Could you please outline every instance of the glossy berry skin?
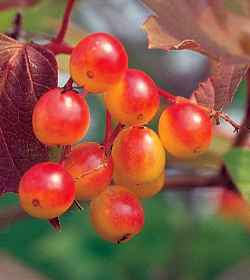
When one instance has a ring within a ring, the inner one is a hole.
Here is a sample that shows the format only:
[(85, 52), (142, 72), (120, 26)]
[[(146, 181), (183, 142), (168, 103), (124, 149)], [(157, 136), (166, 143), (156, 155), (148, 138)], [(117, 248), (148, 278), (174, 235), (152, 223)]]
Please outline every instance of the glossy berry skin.
[(142, 207), (139, 201), (134, 194), (125, 188), (121, 186), (115, 185), (117, 186), (112, 186), (103, 191), (101, 194), (91, 201), (90, 208), (90, 215), (92, 224), (98, 235), (104, 239), (115, 243), (119, 243), (127, 241), (140, 232), (143, 227), (144, 223), (144, 212)]
[(88, 91), (94, 93), (101, 93), (105, 91), (113, 84), (118, 82), (124, 74), (128, 66), (128, 56), (121, 42), (116, 38), (110, 34), (104, 33), (93, 33), (79, 42), (77, 46), (73, 50), (70, 60), (70, 72), (72, 77), (75, 82), (82, 86)]
[(139, 183), (131, 181), (128, 180), (126, 176), (122, 176), (118, 173), (114, 173), (113, 177), (115, 184), (124, 186), (131, 191), (140, 199), (150, 198), (152, 197), (161, 191), (165, 183), (165, 171), (163, 171), (160, 175), (160, 176), (153, 180), (145, 183)]
[(69, 145), (77, 142), (84, 137), (88, 129), (90, 121), (90, 115), (88, 105), (83, 97), (73, 91), (68, 91), (64, 92), (63, 89), (56, 88), (49, 91), (42, 96), (35, 105), (32, 118), (33, 130), (36, 136), (43, 144), (52, 145)]
[(126, 176), (128, 180), (139, 183), (143, 183), (151, 181), (155, 179), (160, 176), (163, 171), (165, 167), (165, 152), (160, 140), (156, 133), (152, 130), (146, 127), (140, 126), (133, 126), (122, 130), (115, 139), (112, 150), (112, 155), (114, 167), (114, 171), (122, 176)]
[(37, 218), (46, 219), (51, 219), (62, 215), (72, 204), (75, 198), (75, 186), (72, 177), (60, 164), (48, 162), (37, 164), (30, 168), (23, 176), (20, 181), (18, 190), (21, 207), (30, 215)]
[(209, 115), (201, 108), (194, 104), (187, 102), (181, 102), (169, 106), (162, 114), (159, 121), (159, 134), (162, 142), (167, 151), (174, 156), (178, 158), (185, 158), (194, 157), (206, 151), (208, 148), (212, 138), (212, 124)]
[(76, 188), (76, 200), (90, 200), (96, 196), (106, 188), (110, 183), (112, 179), (113, 170), (113, 166), (111, 157), (107, 157), (104, 150), (103, 146), (93, 142), (88, 142), (79, 145), (70, 153), (62, 163), (65, 168), (72, 176), (75, 182)]
[(156, 113), (158, 109), (160, 100), (157, 87), (152, 79), (144, 72), (139, 70), (133, 69), (128, 69), (126, 73), (121, 81), (113, 86), (105, 93), (104, 98), (106, 106), (113, 118), (120, 122), (124, 124), (131, 125), (142, 125), (147, 123), (153, 118)]

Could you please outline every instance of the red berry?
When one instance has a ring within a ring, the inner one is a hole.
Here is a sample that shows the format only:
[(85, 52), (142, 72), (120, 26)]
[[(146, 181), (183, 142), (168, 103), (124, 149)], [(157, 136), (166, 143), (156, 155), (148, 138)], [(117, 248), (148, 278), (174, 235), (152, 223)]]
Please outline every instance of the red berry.
[(111, 85), (118, 82), (124, 74), (128, 66), (128, 59), (127, 54), (122, 44), (118, 39), (111, 35), (106, 33), (94, 33), (82, 39), (73, 50), (70, 61), (70, 70), (73, 80), (86, 89), (86, 90), (94, 93), (106, 91)]
[(126, 177), (130, 181), (138, 183), (145, 183), (153, 180), (160, 176), (163, 171), (165, 167), (165, 152), (160, 140), (156, 133), (152, 130), (146, 127), (138, 126), (134, 126), (122, 130), (115, 139), (112, 150), (112, 156), (114, 165), (114, 169), (116, 173)]
[(76, 187), (76, 198), (79, 200), (89, 200), (96, 196), (106, 188), (110, 183), (112, 179), (113, 167), (112, 161), (111, 157), (107, 157), (104, 150), (102, 146), (96, 143), (85, 143), (78, 146), (69, 154), (63, 162), (65, 169), (71, 174), (74, 179)]
[(40, 163), (35, 165), (26, 172), (21, 179), (19, 185), (19, 195), (20, 203), (23, 209), (30, 215), (37, 218), (47, 219), (51, 219), (61, 215), (71, 206), (75, 198), (75, 186), (72, 178), (68, 172), (59, 164), (48, 162), (44, 163)]
[(97, 233), (104, 239), (112, 242), (119, 243), (127, 241), (140, 232), (144, 224), (144, 212), (142, 207), (139, 201), (133, 193), (129, 191), (125, 188), (121, 186), (111, 186), (104, 191), (91, 202), (90, 209), (91, 221)]
[(202, 153), (207, 150), (212, 138), (212, 124), (209, 116), (206, 111), (194, 104), (187, 102), (181, 102), (170, 106), (163, 112), (160, 118), (159, 123), (159, 134), (163, 144), (167, 151), (173, 155), (180, 158), (192, 157)]
[(116, 171), (114, 174), (114, 180), (115, 184), (124, 186), (135, 194), (138, 198), (142, 199), (145, 198), (149, 198), (155, 195), (160, 192), (163, 187), (165, 183), (165, 169), (160, 175), (160, 176), (153, 180), (148, 182), (143, 183), (139, 183), (134, 181), (130, 181), (127, 176), (122, 176), (122, 175), (117, 173)]
[(128, 69), (126, 73), (119, 83), (116, 84), (107, 91), (104, 96), (107, 108), (113, 117), (118, 121), (124, 124), (131, 125), (140, 125), (148, 123), (152, 119), (156, 113), (158, 109), (160, 100), (157, 87), (152, 79), (145, 73), (139, 70), (133, 69)]
[(32, 120), (34, 133), (41, 142), (48, 145), (69, 145), (77, 142), (84, 137), (88, 129), (90, 121), (90, 117), (88, 105), (83, 97), (73, 91), (68, 91), (64, 92), (63, 89), (55, 88), (44, 94), (38, 101), (34, 108)]

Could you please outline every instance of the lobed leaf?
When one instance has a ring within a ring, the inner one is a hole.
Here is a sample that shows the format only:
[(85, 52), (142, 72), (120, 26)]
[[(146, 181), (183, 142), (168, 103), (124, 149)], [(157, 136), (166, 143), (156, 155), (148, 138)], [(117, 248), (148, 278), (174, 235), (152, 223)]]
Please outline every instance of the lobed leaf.
[(249, 170), (250, 162), (250, 150), (248, 149), (239, 148), (235, 148), (231, 150), (224, 156), (224, 159), (225, 163), (227, 170), (228, 170), (233, 181), (239, 189), (242, 194), (247, 201), (250, 201), (250, 174)]
[(48, 149), (37, 140), (32, 131), (32, 114), (33, 108), (38, 99), (43, 93), (49, 89), (57, 86), (57, 65), (54, 55), (42, 47), (32, 43), (20, 43), (0, 33), (0, 193), (7, 192), (16, 192), (19, 180), (23, 173), (35, 163), (48, 160)]
[(223, 109), (224, 106), (230, 104), (232, 101), (238, 87), (240, 83), (244, 77), (249, 67), (244, 65), (239, 65), (229, 64), (223, 61), (219, 62), (214, 64), (212, 71), (212, 75), (207, 81), (200, 83), (198, 89), (193, 92), (192, 97), (194, 99), (200, 104), (209, 108), (214, 109), (218, 111)]
[(143, 26), (148, 35), (149, 43), (149, 48), (160, 48), (167, 51), (175, 49), (190, 49), (205, 54), (214, 59), (218, 60), (222, 57), (228, 62), (232, 63), (245, 64), (250, 62), (250, 19), (225, 9), (224, 1), (220, 0), (215, 1), (213, 0), (188, 1), (178, 0), (142, 0), (148, 7), (154, 11), (155, 15), (149, 17)]

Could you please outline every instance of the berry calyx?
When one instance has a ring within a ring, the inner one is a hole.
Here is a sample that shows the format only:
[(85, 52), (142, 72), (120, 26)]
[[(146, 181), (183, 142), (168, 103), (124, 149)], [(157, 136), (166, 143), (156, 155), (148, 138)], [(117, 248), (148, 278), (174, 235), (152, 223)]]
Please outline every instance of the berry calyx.
[(66, 170), (70, 173), (73, 178), (75, 182), (76, 188), (76, 200), (90, 200), (96, 196), (106, 188), (110, 183), (112, 179), (113, 167), (112, 161), (111, 157), (106, 156), (103, 146), (93, 142), (89, 142), (81, 144), (75, 148), (73, 150), (66, 158), (62, 163)]
[(105, 190), (91, 202), (90, 207), (90, 215), (92, 224), (99, 236), (106, 240), (116, 243), (126, 242), (127, 241), (140, 232), (143, 227), (144, 223), (144, 212), (142, 207), (139, 201), (135, 195), (124, 187), (120, 186), (111, 186)]
[(60, 88), (55, 88), (47, 92), (39, 99), (34, 108), (32, 119), (33, 129), (34, 133), (40, 142), (49, 145), (68, 145), (76, 143), (86, 135), (90, 121), (90, 115), (88, 105), (83, 97), (71, 90), (65, 91)]
[(120, 82), (116, 84), (107, 91), (104, 96), (105, 103), (108, 110), (111, 114), (113, 118), (122, 123), (128, 125), (142, 125), (147, 123), (153, 118), (157, 111), (159, 106), (160, 100), (157, 87), (153, 80), (144, 72), (136, 69), (128, 69), (123, 77)]
[(163, 171), (165, 167), (165, 151), (157, 134), (152, 130), (146, 127), (142, 126), (133, 126), (122, 130), (115, 139), (112, 150), (112, 155), (114, 167), (114, 171), (122, 176), (126, 176), (129, 181), (140, 183), (145, 183), (153, 180), (160, 176)]
[(72, 77), (75, 82), (82, 86), (88, 91), (94, 93), (98, 93), (106, 91), (110, 86), (118, 82), (124, 74), (128, 66), (128, 56), (121, 42), (116, 38), (110, 34), (104, 33), (93, 33), (81, 40), (73, 50), (70, 60), (70, 72)]
[(209, 116), (207, 112), (198, 106), (190, 102), (181, 102), (168, 106), (162, 114), (159, 121), (159, 134), (162, 142), (167, 151), (176, 157), (181, 158), (187, 158), (196, 156), (205, 152), (208, 148), (212, 138), (212, 123)]
[(37, 218), (46, 219), (51, 219), (59, 216), (66, 212), (72, 204), (75, 198), (75, 186), (72, 178), (68, 172), (59, 164), (50, 162), (46, 162), (37, 164), (30, 168), (23, 176), (20, 181), (18, 191), (21, 207), (30, 215)]

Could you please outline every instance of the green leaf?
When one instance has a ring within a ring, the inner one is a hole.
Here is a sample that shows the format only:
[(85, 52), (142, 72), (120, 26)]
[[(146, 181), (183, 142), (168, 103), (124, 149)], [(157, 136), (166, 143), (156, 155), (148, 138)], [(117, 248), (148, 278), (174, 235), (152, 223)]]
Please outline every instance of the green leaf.
[(249, 172), (250, 164), (250, 149), (236, 148), (234, 149), (233, 149), (224, 156), (224, 160), (227, 168), (231, 176), (233, 181), (247, 200), (250, 201), (250, 170)]

